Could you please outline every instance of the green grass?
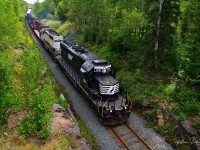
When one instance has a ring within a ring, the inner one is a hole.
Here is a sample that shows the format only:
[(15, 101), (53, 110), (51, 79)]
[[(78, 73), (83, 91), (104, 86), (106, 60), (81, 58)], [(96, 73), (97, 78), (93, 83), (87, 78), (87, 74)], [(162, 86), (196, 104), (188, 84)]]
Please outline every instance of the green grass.
[(193, 125), (194, 128), (199, 129), (200, 129), (200, 118), (199, 118), (197, 119), (196, 119)]
[(171, 125), (169, 124), (168, 124), (161, 126), (162, 125), (158, 125), (154, 126), (154, 130), (162, 134), (164, 134), (172, 137), (174, 135), (174, 131)]
[(86, 138), (86, 140), (91, 144), (89, 145), (93, 148), (91, 149), (99, 149), (99, 143), (98, 142), (92, 133), (89, 127), (79, 118), (77, 118), (77, 122), (80, 129), (81, 135)]

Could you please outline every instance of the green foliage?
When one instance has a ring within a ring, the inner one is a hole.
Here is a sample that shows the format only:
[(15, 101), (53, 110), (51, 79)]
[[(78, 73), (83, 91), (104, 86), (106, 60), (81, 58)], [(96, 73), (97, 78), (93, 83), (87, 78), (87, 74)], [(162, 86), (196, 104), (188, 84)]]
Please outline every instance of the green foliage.
[(67, 36), (67, 28), (68, 30), (71, 26), (71, 23), (67, 21), (65, 23), (60, 26), (59, 27), (57, 30), (59, 33), (65, 37)]
[(8, 118), (8, 111), (10, 110), (15, 111), (21, 108), (21, 96), (17, 94), (15, 90), (14, 89), (13, 81), (14, 71), (14, 64), (17, 60), (17, 57), (14, 58), (10, 56), (9, 55), (13, 47), (16, 46), (16, 42), (20, 35), (18, 32), (19, 27), (22, 23), (21, 17), (22, 17), (23, 12), (25, 9), (25, 3), (21, 1), (17, 0), (2, 0), (4, 1), (0, 1), (0, 26), (1, 30), (0, 35), (0, 123), (6, 123)]
[(33, 7), (33, 11), (35, 15), (39, 17), (41, 19), (48, 18), (46, 17), (54, 18), (54, 10), (55, 12), (54, 7), (55, 9), (54, 5), (54, 2), (51, 0), (46, 0), (43, 2), (42, 3), (37, 0)]
[(173, 94), (176, 87), (176, 85), (173, 81), (173, 83), (171, 83), (168, 85), (166, 87), (163, 92), (164, 92), (164, 94), (168, 96), (172, 94), (172, 92)]
[(27, 118), (19, 123), (19, 129), (20, 133), (24, 136), (37, 135), (41, 137), (48, 137), (50, 133), (50, 126), (49, 122), (51, 115), (51, 109), (52, 103), (54, 100), (52, 96), (52, 92), (51, 84), (52, 84), (48, 73), (46, 67), (44, 60), (41, 55), (39, 49), (33, 48), (33, 45), (30, 45), (28, 48), (23, 51), (23, 55), (21, 59), (25, 68), (26, 68), (22, 73), (22, 85), (24, 89), (23, 89), (26, 94), (25, 97), (26, 102), (25, 103), (29, 113), (28, 114)]
[(173, 136), (174, 135), (174, 131), (170, 124), (166, 123), (168, 124), (162, 126), (160, 125), (155, 126), (154, 129), (156, 131), (162, 134), (167, 134), (165, 135)]
[[(53, 0), (55, 1), (46, 0), (42, 3), (36, 3), (35, 6), (38, 13), (48, 9), (51, 11), (47, 14), (55, 15), (63, 21), (69, 21), (73, 26), (63, 26), (60, 30), (65, 36), (67, 31), (62, 28), (72, 28), (73, 32), (78, 33), (84, 42), (102, 44), (107, 48), (98, 50), (105, 53), (116, 60), (126, 59), (128, 62), (128, 68), (134, 68), (138, 67), (153, 68), (155, 65), (155, 59), (157, 59), (158, 66), (161, 72), (169, 76), (179, 70), (179, 74), (181, 74), (183, 78), (193, 83), (198, 83), (199, 73), (199, 48), (198, 44), (199, 37), (196, 31), (199, 31), (199, 22), (195, 19), (199, 18), (194, 16), (199, 16), (199, 2), (195, 0), (195, 6), (192, 1), (178, 1), (180, 0), (164, 1), (160, 6), (160, 1), (142, 1), (138, 2), (134, 1), (116, 1), (104, 0), (100, 2), (96, 0), (92, 2), (88, 0), (83, 1), (77, 0)], [(155, 50), (156, 41), (158, 41), (158, 49)], [(121, 65), (120, 61), (113, 61)], [(160, 18), (160, 23), (158, 26), (159, 16)], [(180, 15), (184, 19), (180, 20)], [(157, 36), (158, 29), (159, 31)]]
[[(57, 30), (60, 26), (61, 25), (61, 21), (58, 21), (50, 19), (42, 19), (41, 22), (46, 25), (51, 27), (52, 29)], [(66, 30), (66, 29), (65, 28), (65, 30)]]
[(180, 106), (177, 104), (172, 104), (172, 110), (174, 110), (177, 114), (180, 113)]
[[(26, 118), (19, 123), (19, 132), (25, 136), (36, 135), (43, 137), (47, 137), (50, 133), (50, 126), (49, 122), (51, 115), (51, 106), (54, 99), (50, 76), (48, 74), (46, 65), (44, 59), (41, 55), (39, 49), (35, 47), (35, 45), (30, 37), (29, 33), (24, 29), (21, 17), (22, 13), (24, 17), (25, 8), (25, 4), (20, 1), (14, 0), (9, 1), (5, 0), (0, 2), (0, 8), (4, 13), (0, 16), (2, 32), (0, 34), (0, 45), (1, 49), (0, 60), (0, 124), (6, 123), (9, 116), (9, 112), (12, 111), (16, 112), (18, 111), (27, 112)], [(20, 50), (14, 47), (18, 46), (21, 42), (24, 50)], [(7, 5), (7, 7), (2, 7), (2, 5)], [(5, 19), (5, 17), (9, 18), (11, 19)]]
[(146, 112), (145, 111), (145, 115), (149, 121), (155, 121), (156, 117), (156, 111), (154, 110), (150, 110)]
[(185, 109), (185, 113), (189, 115), (200, 115), (200, 103), (195, 101), (190, 101), (192, 102), (186, 102), (184, 105)]
[(184, 89), (179, 89), (175, 92), (174, 97), (182, 104), (184, 104), (188, 101), (196, 100), (197, 98), (197, 97), (196, 93), (192, 90), (188, 88), (182, 88)]
[[(167, 69), (169, 72), (169, 68), (175, 68), (177, 63), (174, 45), (174, 35), (177, 33), (176, 28), (178, 24), (178, 20), (180, 15), (180, 1), (178, 0), (165, 1), (164, 0), (162, 4), (161, 1), (157, 1), (153, 0), (153, 1), (148, 0), (147, 2), (146, 9), (145, 10), (148, 17), (148, 21), (150, 29), (148, 28), (149, 31), (147, 35), (146, 34), (145, 46), (147, 49), (146, 55), (147, 59), (153, 60), (157, 61), (157, 64), (154, 61), (154, 65), (157, 65), (165, 71)], [(156, 46), (156, 40), (157, 42), (157, 49)]]
[(186, 115), (183, 113), (181, 113), (179, 114), (177, 119), (180, 121), (184, 121), (186, 119)]
[(200, 129), (200, 118), (199, 118), (194, 122), (193, 127), (197, 129)]
[(180, 34), (180, 38), (178, 48), (177, 50), (179, 54), (179, 58), (180, 70), (182, 77), (192, 83), (199, 83), (200, 79), (200, 65), (199, 61), (200, 57), (200, 48), (199, 41), (200, 41), (198, 32), (200, 28), (200, 24), (198, 19), (199, 18), (194, 16), (200, 16), (200, 2), (197, 0), (193, 0), (195, 1), (189, 1), (186, 3), (182, 4), (184, 8), (183, 10), (183, 14), (182, 16), (183, 20), (181, 25), (182, 31)]
[(93, 135), (91, 131), (85, 123), (79, 118), (77, 119), (79, 120), (76, 120), (80, 129), (80, 131), (81, 135), (85, 137), (89, 142), (91, 147), (93, 148), (91, 149), (99, 149), (99, 144), (95, 137)]
[(49, 19), (54, 19), (54, 16), (51, 14), (47, 14), (46, 18)]
[(2, 135), (5, 129), (5, 126), (0, 125), (0, 134)]
[(0, 2), (0, 30), (1, 28), (0, 37), (0, 51), (3, 51), (11, 45), (13, 45), (16, 40), (18, 39), (18, 35), (17, 30), (19, 26), (19, 20), (22, 14), (21, 15), (23, 8), (24, 10), (25, 4), (19, 0), (3, 0), (1, 1)]
[[(8, 96), (6, 92), (9, 91), (11, 90), (9, 89), (13, 89), (12, 88), (11, 84), (9, 87), (9, 78), (10, 78), (9, 74), (9, 70), (7, 70), (11, 67), (5, 65), (4, 66), (2, 62), (0, 62), (0, 77), (1, 75), (0, 82), (0, 107), (1, 105), (0, 110), (0, 120), (1, 122), (5, 122), (7, 121), (7, 117), (6, 112), (9, 101), (7, 101), (7, 98)], [(6, 59), (2, 59), (2, 55), (0, 55), (0, 61), (4, 60)]]

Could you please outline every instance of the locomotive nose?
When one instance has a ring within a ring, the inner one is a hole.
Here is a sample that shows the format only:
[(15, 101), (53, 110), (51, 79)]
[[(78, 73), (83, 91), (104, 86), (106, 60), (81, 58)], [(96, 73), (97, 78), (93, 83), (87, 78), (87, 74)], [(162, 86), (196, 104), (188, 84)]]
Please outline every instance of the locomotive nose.
[(123, 116), (122, 115), (118, 115), (116, 119), (121, 120), (123, 119)]

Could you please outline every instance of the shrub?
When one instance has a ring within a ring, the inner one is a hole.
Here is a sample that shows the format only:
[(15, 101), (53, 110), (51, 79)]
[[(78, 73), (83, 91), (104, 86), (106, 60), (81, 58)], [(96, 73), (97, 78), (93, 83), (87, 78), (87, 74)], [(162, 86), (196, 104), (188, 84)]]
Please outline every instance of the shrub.
[(160, 125), (155, 126), (154, 129), (156, 131), (160, 133), (165, 134), (171, 136), (175, 135), (174, 134), (174, 131), (170, 124), (168, 122), (167, 124), (162, 126)]
[(156, 111), (154, 110), (150, 110), (146, 112), (145, 115), (149, 121), (154, 121), (156, 118)]
[(176, 87), (176, 84), (173, 82), (168, 85), (166, 87), (163, 92), (164, 92), (164, 94), (168, 96), (172, 94), (173, 94), (174, 91)]
[(180, 113), (180, 106), (177, 104), (172, 104), (172, 110), (174, 110), (177, 114)]
[(46, 16), (47, 19), (54, 19), (54, 16), (52, 14), (48, 13)]
[(200, 104), (199, 103), (194, 101), (195, 102), (188, 102), (184, 105), (186, 114), (191, 115), (199, 115), (200, 113)]
[(200, 129), (200, 118), (199, 118), (194, 122), (193, 127), (197, 129)]
[(185, 104), (187, 101), (196, 100), (196, 95), (193, 91), (188, 88), (184, 88), (186, 89), (180, 89), (180, 91), (177, 91), (175, 95), (175, 98), (178, 99), (181, 104)]
[(30, 98), (29, 99), (28, 105), (30, 112), (28, 115), (27, 119), (23, 120), (24, 121), (19, 122), (19, 131), (23, 136), (27, 137), (27, 136), (35, 134), (40, 136), (41, 137), (48, 137), (50, 134), (50, 125), (49, 120), (51, 116), (51, 107), (52, 103), (51, 92), (47, 87), (45, 87), (39, 91), (34, 91), (32, 97)]
[(180, 121), (184, 121), (186, 119), (186, 115), (184, 113), (180, 113), (177, 119)]

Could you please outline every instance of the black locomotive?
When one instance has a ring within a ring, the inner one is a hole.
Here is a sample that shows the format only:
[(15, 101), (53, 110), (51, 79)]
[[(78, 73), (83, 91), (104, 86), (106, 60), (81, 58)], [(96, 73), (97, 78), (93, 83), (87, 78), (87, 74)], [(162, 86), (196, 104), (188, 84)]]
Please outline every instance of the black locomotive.
[[(37, 20), (32, 18), (29, 10), (26, 16), (27, 22), (35, 33), (45, 46), (47, 50), (51, 53), (54, 58), (64, 69), (68, 77), (76, 87), (80, 88), (89, 98), (93, 103), (98, 112), (99, 115), (104, 124), (108, 125), (112, 125), (125, 122), (128, 118), (130, 114), (130, 109), (131, 105), (130, 101), (126, 98), (122, 96), (119, 90), (119, 82), (115, 79), (116, 75), (115, 71), (111, 64), (106, 61), (99, 58), (86, 49), (73, 43), (69, 41), (63, 41), (61, 36), (57, 33), (48, 27), (42, 24)], [(38, 26), (39, 23), (39, 28), (33, 26)]]

